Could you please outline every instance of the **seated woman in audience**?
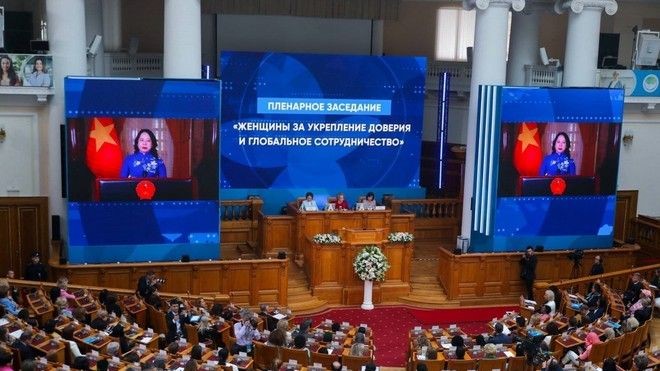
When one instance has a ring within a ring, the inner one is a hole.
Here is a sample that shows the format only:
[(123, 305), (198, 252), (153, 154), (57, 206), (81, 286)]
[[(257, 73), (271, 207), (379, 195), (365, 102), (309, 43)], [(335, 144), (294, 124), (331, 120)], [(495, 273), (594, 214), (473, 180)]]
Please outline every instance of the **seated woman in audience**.
[(554, 316), (556, 312), (556, 310), (555, 293), (551, 290), (546, 290), (544, 294), (544, 298), (546, 301), (543, 306), (548, 306), (550, 309), (549, 316)]
[(544, 339), (543, 342), (547, 345), (548, 349), (552, 349), (552, 343), (554, 339), (559, 333), (559, 329), (556, 323), (552, 321), (553, 322), (549, 322), (546, 326), (546, 330), (545, 331), (547, 334)]
[[(432, 346), (429, 340), (424, 334), (421, 334), (417, 336), (416, 335), (415, 340), (416, 348), (419, 353), (423, 347), (426, 347), (427, 349)], [(363, 339), (364, 341), (364, 337), (363, 335)]]
[(466, 350), (464, 346), (460, 346), (458, 347), (457, 347), (455, 352), (456, 358), (456, 359), (460, 360), (464, 360), (465, 358), (465, 354)]
[(633, 359), (633, 370), (635, 371), (639, 370), (640, 371), (650, 370), (650, 368), (648, 368), (649, 363), (649, 359), (647, 355), (642, 353), (643, 354), (637, 354)]
[(113, 327), (110, 336), (116, 338), (120, 345), (122, 353), (126, 353), (130, 350), (131, 346), (129, 343), (128, 339), (125, 335), (124, 328), (120, 322), (119, 324)]
[(580, 321), (579, 321), (577, 316), (570, 316), (568, 326), (565, 332), (570, 335), (577, 331), (577, 330), (580, 326)]
[(428, 349), (427, 350), (426, 359), (429, 360), (437, 360), (438, 358), (438, 352), (435, 348), (431, 347)]
[(589, 323), (593, 323), (594, 322), (600, 318), (606, 313), (607, 305), (607, 301), (605, 297), (601, 296), (598, 301), (597, 307), (589, 309), (587, 313), (587, 319)]
[(585, 304), (590, 308), (596, 307), (598, 304), (598, 302), (602, 295), (602, 288), (600, 284), (596, 283), (591, 286), (591, 291), (586, 295), (585, 300)]
[(650, 319), (651, 319), (653, 311), (652, 300), (650, 297), (647, 297), (642, 300), (642, 308), (636, 311), (635, 310), (634, 316), (638, 321), (638, 322), (643, 324), (644, 323)]
[(118, 300), (116, 295), (111, 293), (107, 295), (105, 307), (107, 311), (109, 314), (114, 313), (119, 319), (123, 314), (123, 312), (120, 306), (117, 302)]
[(637, 319), (633, 317), (629, 317), (623, 321), (621, 328), (624, 333), (632, 332), (636, 330), (639, 326), (639, 323)]
[(67, 325), (62, 331), (62, 337), (69, 345), (69, 350), (71, 355), (71, 359), (82, 356), (82, 354), (77, 344), (74, 339), (74, 333), (76, 330), (76, 325)]
[(451, 346), (456, 347), (463, 347), (465, 346), (465, 342), (462, 336), (458, 335), (454, 335), (451, 340)]
[(600, 336), (600, 340), (603, 342), (613, 339), (616, 337), (616, 334), (613, 328), (609, 327), (607, 327), (604, 331), (602, 335)]
[(652, 298), (652, 294), (650, 290), (646, 289), (642, 289), (639, 295), (639, 299), (628, 308), (627, 314), (630, 315), (634, 315), (635, 312), (643, 308), (643, 304), (645, 300), (645, 299), (649, 299)]
[(210, 344), (215, 343), (215, 336), (216, 332), (210, 324), (210, 320), (208, 316), (202, 315), (200, 319), (199, 323), (197, 327), (198, 337), (199, 343)]
[(86, 311), (85, 308), (81, 307), (78, 307), (74, 308), (72, 313), (73, 317), (73, 319), (79, 322), (80, 323), (87, 325), (90, 323), (88, 319), (88, 316)]
[(10, 294), (9, 290), (9, 286), (4, 286), (0, 286), (0, 306), (4, 307), (6, 311), (16, 316), (21, 309), (21, 308), (14, 300)]
[(486, 341), (483, 335), (481, 334), (480, 334), (475, 337), (475, 344), (483, 347), (486, 343)]
[(60, 277), (57, 282), (57, 287), (59, 288), (60, 292), (60, 297), (62, 297), (68, 300), (74, 300), (76, 297), (72, 294), (68, 292), (68, 279), (65, 277)]
[(312, 192), (308, 192), (305, 194), (305, 198), (301, 203), (299, 209), (301, 211), (318, 211), (318, 206), (315, 200), (314, 199), (314, 195)]
[(269, 335), (267, 343), (269, 345), (280, 347), (284, 346), (286, 343), (286, 333), (281, 330), (282, 329), (277, 328), (276, 329), (272, 331)]
[[(350, 349), (350, 355), (355, 356), (369, 356), (369, 348), (367, 344), (365, 344), (365, 337), (363, 333), (357, 333), (355, 337), (354, 342)], [(422, 350), (419, 343), (418, 344), (418, 349)], [(427, 343), (427, 350), (429, 346), (430, 348), (430, 343)]]
[(544, 323), (552, 319), (552, 315), (551, 312), (552, 310), (550, 306), (546, 304), (541, 307), (539, 312), (540, 316), (540, 323)]
[(586, 361), (589, 357), (592, 349), (595, 344), (600, 344), (601, 342), (598, 336), (595, 332), (589, 332), (585, 339), (585, 344), (586, 348), (579, 354), (572, 350), (568, 351), (562, 360), (563, 364), (567, 364), (571, 363), (577, 367), (581, 361)]
[(515, 349), (515, 356), (518, 357), (525, 356), (525, 348), (523, 343), (521, 342), (519, 343), (517, 343)]
[(613, 358), (609, 357), (605, 359), (603, 363), (602, 371), (617, 371), (617, 366), (616, 362)]
[(90, 326), (95, 329), (101, 331), (105, 330), (108, 326), (110, 324), (108, 312), (102, 309), (97, 312), (97, 317), (93, 320), (91, 321)]
[(57, 310), (58, 316), (66, 317), (70, 319), (73, 319), (73, 311), (69, 308), (68, 303), (68, 302), (65, 297), (60, 297), (55, 301), (54, 305)]
[(294, 337), (293, 348), (296, 349), (303, 349), (306, 351), (308, 359), (310, 356), (311, 358), (311, 353), (306, 343), (307, 341), (307, 337), (300, 333)]
[(191, 359), (198, 361), (201, 361), (202, 359), (203, 349), (201, 345), (199, 344), (195, 344), (192, 348), (190, 354)]
[(492, 343), (487, 343), (483, 348), (485, 358), (492, 359), (497, 357), (497, 347)]

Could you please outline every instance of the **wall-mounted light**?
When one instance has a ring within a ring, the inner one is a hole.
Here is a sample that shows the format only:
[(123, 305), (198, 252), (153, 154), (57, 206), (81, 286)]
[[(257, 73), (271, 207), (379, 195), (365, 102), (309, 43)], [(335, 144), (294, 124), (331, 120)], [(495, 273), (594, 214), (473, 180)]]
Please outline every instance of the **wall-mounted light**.
[(632, 144), (634, 137), (633, 133), (630, 131), (626, 131), (622, 139), (624, 146), (629, 146)]
[(7, 135), (6, 132), (4, 128), (0, 128), (0, 143), (4, 142), (4, 139), (5, 141)]

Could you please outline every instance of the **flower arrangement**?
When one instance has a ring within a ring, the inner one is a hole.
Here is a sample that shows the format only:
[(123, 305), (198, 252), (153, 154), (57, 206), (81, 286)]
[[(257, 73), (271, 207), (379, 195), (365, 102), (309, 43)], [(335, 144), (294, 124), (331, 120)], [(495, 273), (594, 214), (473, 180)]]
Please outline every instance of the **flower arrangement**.
[(313, 236), (313, 242), (317, 243), (318, 244), (341, 244), (342, 242), (340, 236), (330, 233), (320, 233), (322, 234), (317, 234)]
[(415, 239), (414, 238), (413, 234), (408, 232), (397, 232), (393, 233), (388, 234), (388, 240), (391, 242), (411, 242)]
[(383, 281), (385, 278), (385, 274), (390, 267), (390, 265), (387, 258), (377, 246), (368, 246), (364, 248), (357, 254), (353, 263), (354, 270), (360, 279), (365, 280), (370, 280)]

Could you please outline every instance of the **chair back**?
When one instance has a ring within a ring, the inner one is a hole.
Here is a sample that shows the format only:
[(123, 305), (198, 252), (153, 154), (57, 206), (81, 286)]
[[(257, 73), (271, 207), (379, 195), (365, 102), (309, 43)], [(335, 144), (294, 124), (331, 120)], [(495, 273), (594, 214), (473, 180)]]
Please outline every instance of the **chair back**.
[(504, 370), (506, 366), (507, 358), (498, 358), (490, 359), (484, 358), (479, 360), (478, 364), (478, 368), (480, 371), (485, 370), (485, 371), (500, 370)]
[(416, 370), (417, 364), (425, 364), (427, 368), (428, 371), (440, 371), (444, 369), (445, 362), (444, 359), (440, 359), (442, 360), (416, 360), (413, 366), (412, 371)]
[(622, 342), (624, 338), (623, 336), (619, 336), (614, 338), (607, 341), (607, 346), (605, 352), (604, 358), (609, 358), (618, 359), (620, 353)]
[(638, 327), (634, 332), (634, 337), (632, 343), (631, 348), (633, 352), (636, 352), (640, 345), (642, 340), (641, 336), (642, 336), (643, 329), (642, 327)]
[(346, 366), (348, 370), (356, 371), (360, 371), (362, 367), (372, 362), (372, 356), (358, 356), (342, 355), (342, 366)]
[(309, 365), (309, 360), (308, 351), (305, 349), (281, 348), (280, 350), (281, 358), (282, 362), (286, 363), (290, 360), (296, 360), (299, 365), (306, 367)]
[(594, 364), (599, 363), (601, 363), (604, 359), (606, 349), (608, 345), (608, 342), (600, 342), (602, 343), (594, 344), (592, 345), (591, 350), (589, 354), (588, 360), (594, 363)]
[(279, 347), (268, 345), (264, 343), (256, 341), (253, 341), (254, 349), (254, 367), (264, 370), (270, 368), (273, 360), (277, 358), (277, 359), (281, 358), (279, 357), (280, 351)]
[(462, 360), (452, 359), (447, 361), (447, 370), (461, 371), (476, 370), (477, 361), (475, 360)]
[(512, 357), (508, 359), (508, 364), (509, 368), (508, 369), (512, 371), (516, 371), (518, 370), (523, 371), (528, 369), (527, 360), (526, 356), (519, 356), (517, 357)]
[(633, 341), (635, 336), (635, 332), (629, 332), (627, 333), (626, 333), (622, 336), (623, 338), (620, 349), (619, 358), (620, 360), (631, 354), (633, 350), (632, 347)]
[(649, 345), (649, 328), (651, 320), (647, 320), (644, 324), (644, 325), (640, 326), (641, 331), (640, 335), (639, 344), (637, 348), (639, 348), (639, 350), (643, 350), (645, 348)]
[(196, 326), (189, 324), (185, 324), (185, 329), (186, 337), (187, 341), (193, 344), (198, 344), (199, 342), (199, 335)]
[(332, 363), (336, 361), (339, 361), (339, 355), (337, 354), (327, 354), (316, 352), (312, 352), (311, 355), (311, 364), (318, 363), (322, 365), (325, 369), (332, 369)]

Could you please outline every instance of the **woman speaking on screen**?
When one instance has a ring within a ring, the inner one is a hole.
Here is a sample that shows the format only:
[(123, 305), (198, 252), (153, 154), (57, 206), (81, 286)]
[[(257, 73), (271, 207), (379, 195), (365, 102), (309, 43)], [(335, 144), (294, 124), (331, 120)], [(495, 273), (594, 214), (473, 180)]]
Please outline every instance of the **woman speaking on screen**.
[(539, 175), (544, 176), (567, 175), (576, 175), (576, 169), (574, 161), (571, 157), (570, 152), (570, 140), (568, 136), (565, 132), (559, 132), (555, 137), (552, 143), (552, 152), (544, 158), (540, 168)]
[(144, 177), (161, 178), (167, 178), (167, 172), (164, 162), (158, 155), (157, 147), (158, 143), (154, 133), (148, 129), (141, 129), (138, 133), (134, 141), (134, 153), (126, 157), (123, 161), (120, 176), (126, 178), (140, 178)]

